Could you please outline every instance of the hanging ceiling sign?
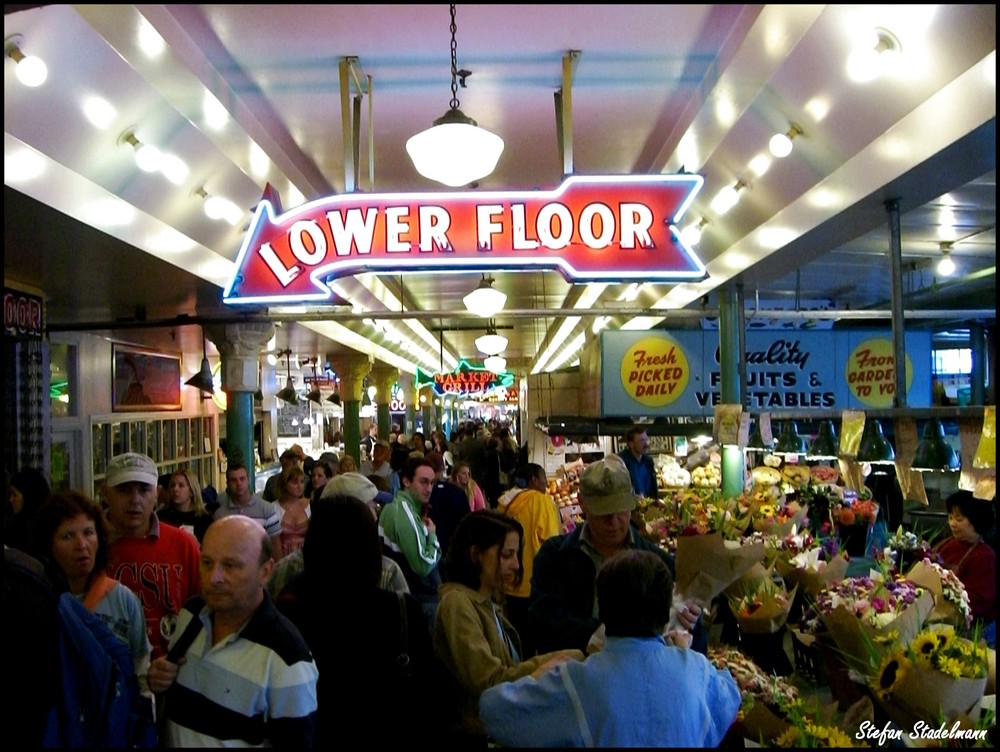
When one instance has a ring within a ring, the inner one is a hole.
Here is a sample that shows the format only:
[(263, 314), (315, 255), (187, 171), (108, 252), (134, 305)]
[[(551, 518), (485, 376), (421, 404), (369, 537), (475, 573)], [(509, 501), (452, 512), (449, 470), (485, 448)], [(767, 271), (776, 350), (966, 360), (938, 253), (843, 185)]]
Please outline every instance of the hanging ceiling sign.
[(509, 372), (499, 374), (484, 368), (477, 368), (462, 360), (454, 371), (445, 373), (430, 373), (417, 366), (414, 382), (417, 389), (429, 385), (437, 395), (451, 394), (464, 397), (474, 394), (484, 393), (491, 389), (498, 387), (506, 388), (514, 383), (514, 375)]
[(329, 285), (336, 279), (367, 272), (467, 271), (557, 269), (570, 281), (697, 281), (707, 276), (703, 264), (681, 240), (676, 225), (704, 183), (701, 175), (571, 176), (553, 191), (455, 192), (409, 194), (350, 194), (319, 199), (283, 213), (276, 195), (269, 185), (258, 205), (236, 261), (236, 271), (224, 290), (224, 303), (235, 304), (342, 302)]

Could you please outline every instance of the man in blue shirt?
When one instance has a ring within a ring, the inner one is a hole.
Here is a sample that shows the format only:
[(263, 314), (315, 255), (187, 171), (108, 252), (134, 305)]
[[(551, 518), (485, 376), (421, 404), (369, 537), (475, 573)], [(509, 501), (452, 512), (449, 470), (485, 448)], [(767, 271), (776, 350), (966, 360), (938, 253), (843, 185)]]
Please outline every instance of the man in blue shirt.
[(632, 426), (624, 435), (624, 440), (627, 446), (618, 454), (628, 469), (634, 493), (647, 498), (654, 499), (658, 498), (658, 485), (656, 469), (652, 460), (648, 453), (649, 441), (646, 429), (641, 426)]

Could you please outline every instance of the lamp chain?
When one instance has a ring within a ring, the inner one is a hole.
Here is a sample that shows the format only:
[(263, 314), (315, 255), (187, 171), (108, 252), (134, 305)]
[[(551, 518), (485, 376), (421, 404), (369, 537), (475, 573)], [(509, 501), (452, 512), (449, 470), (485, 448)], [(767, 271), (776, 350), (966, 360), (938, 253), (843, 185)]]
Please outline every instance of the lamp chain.
[(457, 95), (458, 84), (457, 81), (458, 72), (457, 67), (457, 46), (456, 35), (457, 31), (456, 18), (456, 5), (451, 3), (450, 7), (451, 25), (450, 23), (451, 42), (451, 84), (452, 98), (450, 102), (451, 109), (458, 109), (460, 104)]

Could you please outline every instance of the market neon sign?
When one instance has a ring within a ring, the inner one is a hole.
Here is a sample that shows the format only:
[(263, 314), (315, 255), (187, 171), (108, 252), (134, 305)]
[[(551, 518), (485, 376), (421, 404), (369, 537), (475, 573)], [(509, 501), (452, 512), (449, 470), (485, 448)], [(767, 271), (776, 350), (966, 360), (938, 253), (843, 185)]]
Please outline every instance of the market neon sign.
[(283, 213), (270, 185), (257, 207), (238, 256), (235, 271), (224, 291), (224, 303), (235, 304), (339, 302), (329, 283), (359, 273), (512, 269), (558, 269), (568, 281), (695, 281), (707, 276), (702, 262), (681, 240), (676, 225), (704, 183), (699, 174), (622, 176), (571, 176), (553, 191), (459, 192), (404, 194), (350, 194), (319, 199)]
[(477, 368), (462, 359), (454, 371), (430, 373), (417, 366), (414, 381), (417, 389), (430, 385), (435, 394), (442, 396), (449, 394), (465, 397), (474, 394), (484, 393), (492, 389), (510, 387), (514, 382), (514, 375), (508, 371), (499, 374), (484, 368)]

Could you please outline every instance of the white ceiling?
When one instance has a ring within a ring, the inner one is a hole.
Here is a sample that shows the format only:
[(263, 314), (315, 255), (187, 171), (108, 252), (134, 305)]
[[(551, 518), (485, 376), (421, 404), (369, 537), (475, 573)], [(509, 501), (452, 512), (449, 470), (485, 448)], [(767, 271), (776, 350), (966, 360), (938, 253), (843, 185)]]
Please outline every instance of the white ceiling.
[[(690, 322), (681, 312), (714, 305), (721, 284), (741, 282), (749, 308), (812, 307), (889, 310), (889, 199), (899, 199), (906, 309), (995, 310), (995, 6), (991, 5), (460, 5), (457, 9), (457, 63), (473, 73), (458, 94), (462, 110), (506, 141), (497, 171), (469, 189), (549, 189), (563, 180), (555, 100), (569, 51), (578, 51), (567, 92), (572, 103), (566, 138), (574, 174), (600, 175), (697, 172), (706, 183), (681, 225), (708, 219), (697, 253), (711, 274), (703, 284), (645, 285), (634, 302), (619, 301), (626, 284), (609, 285), (570, 331), (590, 336), (594, 313), (607, 312), (616, 327), (643, 313), (648, 325)], [(441, 189), (416, 173), (404, 149), (405, 140), (444, 113), (451, 98), (447, 5), (5, 5), (5, 39), (19, 33), (24, 52), (44, 58), (50, 73), (45, 85), (31, 90), (16, 81), (13, 60), (5, 61), (5, 278), (45, 290), (51, 326), (110, 321), (131, 316), (232, 315), (220, 301), (252, 209), (270, 182), (288, 208), (299, 191), (305, 200), (341, 193), (352, 184), (346, 168), (339, 68), (350, 57), (368, 92), (361, 99), (358, 190), (419, 192)], [(471, 358), (484, 324), (463, 314), (462, 296), (478, 284), (479, 274), (358, 276), (342, 285), (366, 317), (383, 311), (415, 313), (399, 330), (418, 341), (427, 368), (446, 355)], [(510, 341), (507, 359), (524, 371), (544, 365), (538, 358), (585, 291), (552, 272), (494, 274), (516, 314), (496, 317)], [(333, 321), (285, 322), (278, 340), (302, 357), (361, 351), (412, 372), (412, 355), (366, 325), (338, 314)], [(896, 69), (867, 84), (851, 82), (846, 61), (860, 35), (879, 26), (893, 31), (902, 49)], [(185, 159), (191, 175), (179, 185), (136, 169), (132, 149), (118, 138), (130, 126), (138, 139)], [(794, 122), (803, 129), (791, 154), (757, 177), (748, 165)], [(236, 227), (206, 218), (197, 190), (231, 198), (245, 213)], [(716, 192), (739, 179), (749, 184), (735, 209), (719, 217), (708, 207)], [(82, 101), (100, 95), (117, 110), (106, 129), (95, 128), (83, 115)], [(953, 241), (958, 283), (939, 279), (933, 269), (943, 241)], [(133, 209), (131, 222), (111, 227), (95, 203), (117, 198)], [(40, 157), (41, 172), (33, 178), (18, 160), (25, 149)], [(218, 129), (206, 117), (206, 98), (226, 115)], [(152, 56), (140, 42), (151, 29), (163, 48)], [(251, 143), (264, 155), (265, 172), (254, 172)], [(163, 246), (164, 234), (186, 243), (186, 250)]]

